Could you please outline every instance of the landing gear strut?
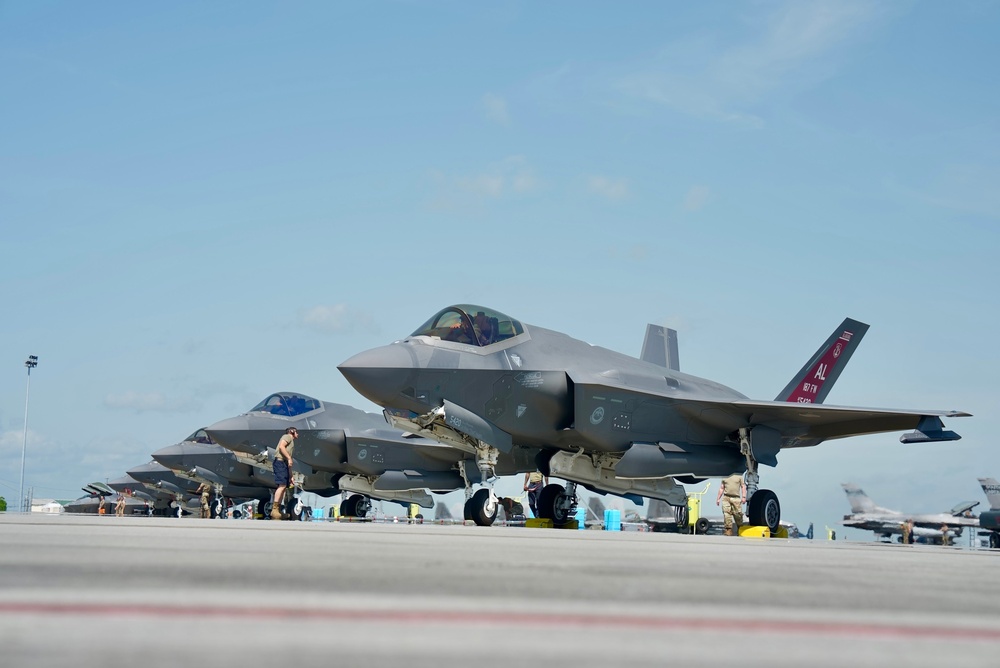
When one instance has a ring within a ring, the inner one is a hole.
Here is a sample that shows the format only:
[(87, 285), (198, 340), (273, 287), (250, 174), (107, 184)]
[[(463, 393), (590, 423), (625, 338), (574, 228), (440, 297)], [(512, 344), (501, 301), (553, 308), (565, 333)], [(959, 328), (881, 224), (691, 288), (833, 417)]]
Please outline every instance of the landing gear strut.
[(777, 496), (773, 491), (765, 489), (758, 489), (759, 482), (758, 463), (753, 454), (749, 428), (744, 427), (739, 430), (740, 450), (747, 460), (747, 472), (745, 478), (747, 493), (749, 524), (753, 526), (766, 526), (772, 533), (777, 531), (780, 525), (780, 504)]
[(459, 462), (459, 468), (466, 485), (466, 502), (464, 508), (464, 519), (473, 521), (477, 526), (492, 526), (498, 514), (499, 503), (494, 491), (493, 486), (497, 478), (495, 468), (499, 454), (498, 449), (489, 445), (483, 441), (479, 441), (476, 450), (476, 461), (483, 487), (472, 494), (471, 483), (466, 474), (464, 462)]

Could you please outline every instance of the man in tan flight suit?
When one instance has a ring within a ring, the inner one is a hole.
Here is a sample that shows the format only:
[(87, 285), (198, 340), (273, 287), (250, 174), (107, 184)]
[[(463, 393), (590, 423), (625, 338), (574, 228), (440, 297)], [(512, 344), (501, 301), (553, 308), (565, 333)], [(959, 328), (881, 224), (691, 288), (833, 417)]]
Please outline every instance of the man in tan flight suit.
[(202, 482), (196, 491), (200, 494), (200, 518), (211, 518), (210, 505), (210, 501), (211, 487), (207, 482)]
[(738, 535), (739, 527), (742, 522), (742, 506), (746, 501), (746, 487), (742, 474), (734, 474), (722, 480), (717, 497), (716, 504), (722, 507), (725, 529), (724, 534), (728, 536), (734, 535), (734, 523), (735, 525), (735, 535)]

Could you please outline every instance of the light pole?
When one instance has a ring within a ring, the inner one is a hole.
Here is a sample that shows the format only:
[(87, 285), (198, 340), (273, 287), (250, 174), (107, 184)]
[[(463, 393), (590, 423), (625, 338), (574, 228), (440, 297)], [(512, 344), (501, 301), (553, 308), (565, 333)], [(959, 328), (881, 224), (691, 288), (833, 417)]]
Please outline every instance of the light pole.
[(24, 467), (26, 443), (28, 408), (28, 400), (30, 388), (30, 371), (38, 365), (38, 358), (34, 355), (30, 355), (25, 363), (27, 370), (27, 377), (26, 396), (24, 426), (22, 445), (21, 470), (20, 475), (19, 503), (19, 507), (22, 512), (25, 510), (24, 505), (23, 485), (24, 477)]

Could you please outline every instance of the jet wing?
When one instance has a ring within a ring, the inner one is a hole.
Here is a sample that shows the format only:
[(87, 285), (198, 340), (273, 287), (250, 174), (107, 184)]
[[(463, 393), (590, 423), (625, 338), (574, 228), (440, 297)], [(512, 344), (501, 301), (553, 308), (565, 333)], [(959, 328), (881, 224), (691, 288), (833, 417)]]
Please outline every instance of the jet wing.
[(957, 440), (961, 438), (957, 433), (944, 430), (941, 417), (966, 417), (972, 414), (960, 411), (930, 411), (845, 407), (822, 404), (794, 404), (783, 402), (736, 401), (727, 403), (747, 412), (750, 424), (763, 424), (779, 431), (786, 437), (792, 437), (792, 442), (784, 442), (782, 447), (793, 447), (797, 445), (813, 445), (823, 440), (837, 438), (910, 429), (915, 430), (899, 437), (903, 443)]

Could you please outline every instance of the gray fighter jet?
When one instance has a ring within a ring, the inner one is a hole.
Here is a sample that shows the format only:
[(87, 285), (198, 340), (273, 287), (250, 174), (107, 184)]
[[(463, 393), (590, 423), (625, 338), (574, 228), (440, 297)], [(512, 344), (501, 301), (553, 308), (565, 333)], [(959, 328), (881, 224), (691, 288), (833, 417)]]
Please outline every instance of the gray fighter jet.
[(1000, 547), (1000, 484), (993, 478), (980, 478), (978, 480), (990, 504), (990, 509), (982, 512), (979, 517), (980, 527), (988, 532), (989, 536), (989, 546), (995, 549)]
[(141, 483), (151, 495), (155, 496), (152, 515), (179, 516), (185, 512), (197, 512), (200, 501), (195, 494), (199, 483), (180, 477), (169, 468), (153, 460), (147, 463), (128, 469), (127, 475)]
[[(903, 536), (903, 524), (909, 521), (914, 522), (911, 534), (914, 540), (933, 543), (941, 543), (946, 536), (951, 541), (962, 534), (963, 526), (979, 527), (979, 519), (973, 516), (971, 511), (980, 502), (970, 501), (959, 504), (947, 512), (937, 513), (905, 513), (877, 506), (859, 486), (853, 483), (841, 483), (851, 506), (852, 514), (845, 515), (841, 523), (845, 526), (872, 531), (881, 537), (890, 539), (895, 535)], [(946, 531), (942, 530), (944, 526), (948, 527)]]
[(746, 471), (750, 523), (778, 529), (781, 509), (775, 492), (759, 488), (758, 464), (775, 466), (781, 448), (814, 446), (828, 439), (910, 429), (900, 440), (908, 443), (959, 439), (958, 434), (945, 430), (941, 417), (967, 416), (965, 412), (870, 409), (820, 405), (869, 326), (850, 319), (844, 320), (773, 401), (755, 401), (723, 385), (583, 342), (561, 333), (522, 323), (504, 314), (481, 306), (459, 305), (442, 309), (402, 341), (358, 354), (338, 367), (358, 392), (383, 407), (393, 425), (473, 453), (488, 486), (490, 468), (499, 453), (521, 446), (542, 448), (538, 463), (544, 472), (569, 481), (566, 487), (551, 485), (543, 489), (541, 513), (562, 524), (572, 518), (577, 484), (641, 501), (640, 497), (660, 498), (677, 507), (686, 503), (681, 483)]
[[(252, 464), (239, 460), (233, 452), (215, 443), (204, 430), (199, 430), (181, 442), (161, 449), (153, 453), (154, 460), (170, 469), (179, 477), (193, 482), (196, 487), (204, 482), (212, 485), (218, 496), (241, 499), (257, 499), (265, 510), (264, 515), (268, 516), (271, 491), (277, 488), (271, 469), (261, 464)], [(299, 479), (301, 489), (324, 496), (330, 496), (338, 492), (330, 487), (329, 476), (301, 475)], [(296, 504), (294, 495), (288, 494), (286, 510), (291, 515), (293, 506), (295, 516), (303, 517), (312, 511)]]
[[(470, 455), (431, 439), (417, 437), (388, 428), (384, 415), (370, 413), (345, 405), (322, 401), (299, 393), (281, 392), (270, 395), (243, 415), (226, 419), (207, 427), (205, 431), (215, 442), (260, 465), (269, 466), (274, 456), (274, 447), (287, 428), (295, 426), (299, 433), (294, 454), (295, 464), (316, 475), (326, 474), (331, 486), (351, 495), (341, 503), (341, 515), (364, 518), (370, 508), (369, 497), (408, 505), (412, 503), (429, 509), (435, 504), (428, 490), (443, 493), (464, 488), (468, 479), (466, 465), (474, 472), (475, 461)], [(516, 448), (500, 457), (496, 465), (501, 475), (534, 470), (537, 449)]]

